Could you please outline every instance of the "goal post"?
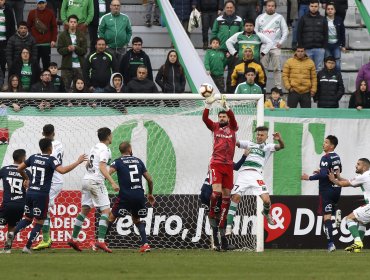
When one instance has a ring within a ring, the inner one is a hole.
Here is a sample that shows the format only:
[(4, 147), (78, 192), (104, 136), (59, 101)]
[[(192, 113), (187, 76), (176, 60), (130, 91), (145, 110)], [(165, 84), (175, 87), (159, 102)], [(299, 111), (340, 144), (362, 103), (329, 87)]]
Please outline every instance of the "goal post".
[[(119, 157), (118, 144), (125, 140), (131, 141), (134, 155), (143, 160), (154, 181), (154, 193), (157, 197), (157, 205), (153, 208), (149, 208), (146, 223), (146, 231), (150, 242), (154, 248), (210, 248), (210, 229), (208, 219), (199, 199), (200, 190), (207, 173), (209, 160), (212, 150), (212, 135), (202, 121), (202, 113), (204, 109), (203, 97), (197, 94), (138, 94), (92, 93), (1, 93), (0, 102), (4, 111), (1, 116), (4, 128), (0, 128), (0, 135), (5, 128), (8, 133), (8, 139), (0, 148), (0, 160), (2, 166), (12, 164), (12, 153), (15, 149), (24, 148), (29, 155), (39, 152), (38, 144), (44, 124), (50, 123), (55, 126), (56, 139), (62, 142), (64, 149), (64, 162), (67, 164), (75, 160), (76, 155), (88, 152), (98, 142), (97, 129), (105, 126), (111, 128), (113, 135), (113, 141), (111, 145), (112, 159)], [(80, 209), (80, 200), (81, 180), (84, 174), (84, 167), (79, 167), (64, 176), (63, 192), (57, 197), (57, 205), (52, 211), (51, 230), (54, 248), (65, 248), (72, 231), (73, 221)], [(246, 196), (243, 201), (235, 219), (239, 223), (231, 242), (242, 250), (264, 251), (264, 222), (262, 214), (262, 202), (252, 196)], [(238, 139), (253, 139), (253, 127), (264, 125), (264, 95), (241, 95), (226, 94), (226, 100), (235, 114), (239, 126)], [(111, 248), (136, 248), (139, 237), (130, 217), (127, 215), (116, 222), (107, 239)], [(79, 237), (84, 247), (89, 247), (89, 242), (95, 239), (96, 235), (98, 213), (92, 213), (84, 225)], [(216, 94), (216, 100), (210, 113), (210, 118), (217, 122), (217, 114), (221, 109), (218, 101), (222, 95)], [(244, 151), (236, 149), (234, 161), (238, 161)], [(112, 202), (116, 196), (111, 187), (107, 185)], [(15, 108), (13, 104), (19, 104), (19, 109)], [(0, 228), (0, 240), (1, 232), (6, 230)]]

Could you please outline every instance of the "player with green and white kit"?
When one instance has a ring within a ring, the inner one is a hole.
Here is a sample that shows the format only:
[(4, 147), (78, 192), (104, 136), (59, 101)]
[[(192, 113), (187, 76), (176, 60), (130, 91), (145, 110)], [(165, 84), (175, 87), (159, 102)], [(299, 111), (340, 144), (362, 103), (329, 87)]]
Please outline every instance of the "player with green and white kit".
[(262, 213), (267, 219), (268, 223), (274, 225), (275, 222), (269, 213), (271, 206), (271, 202), (268, 190), (263, 178), (264, 167), (267, 161), (273, 152), (281, 150), (285, 147), (284, 143), (279, 132), (273, 133), (273, 139), (279, 143), (277, 144), (270, 144), (266, 143), (268, 136), (268, 127), (262, 126), (256, 128), (256, 143), (251, 141), (243, 140), (237, 141), (236, 146), (243, 149), (248, 149), (249, 153), (245, 161), (238, 172), (238, 177), (231, 193), (232, 197), (227, 217), (226, 235), (230, 235), (232, 232), (233, 219), (236, 214), (238, 205), (242, 195), (249, 191), (254, 195), (260, 196), (263, 201), (263, 209)]

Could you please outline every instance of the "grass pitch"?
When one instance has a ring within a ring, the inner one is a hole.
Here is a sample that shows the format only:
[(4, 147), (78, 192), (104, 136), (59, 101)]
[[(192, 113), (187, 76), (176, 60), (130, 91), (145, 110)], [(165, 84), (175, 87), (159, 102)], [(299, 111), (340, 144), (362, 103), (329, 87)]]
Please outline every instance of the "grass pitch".
[(143, 254), (130, 250), (116, 250), (111, 254), (100, 252), (85, 251), (81, 253), (70, 250), (47, 250), (40, 252), (35, 252), (31, 255), (24, 255), (18, 250), (13, 250), (11, 254), (0, 254), (0, 279), (46, 279), (50, 280), (59, 279), (97, 279), (101, 280), (122, 279), (209, 279), (274, 279), (344, 279), (349, 280), (370, 279), (370, 251), (366, 250), (358, 254), (352, 254), (339, 250), (330, 254), (324, 250), (267, 250), (263, 253), (243, 252), (214, 252), (206, 250), (163, 250), (155, 249), (149, 253)]

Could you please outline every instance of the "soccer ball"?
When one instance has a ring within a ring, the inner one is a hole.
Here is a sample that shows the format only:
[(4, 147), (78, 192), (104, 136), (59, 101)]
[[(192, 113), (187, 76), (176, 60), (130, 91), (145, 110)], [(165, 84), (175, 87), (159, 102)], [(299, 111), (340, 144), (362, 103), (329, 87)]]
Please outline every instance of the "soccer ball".
[(205, 98), (209, 98), (208, 97), (212, 96), (213, 92), (213, 87), (212, 85), (207, 83), (203, 83), (200, 87), (199, 89), (199, 93)]

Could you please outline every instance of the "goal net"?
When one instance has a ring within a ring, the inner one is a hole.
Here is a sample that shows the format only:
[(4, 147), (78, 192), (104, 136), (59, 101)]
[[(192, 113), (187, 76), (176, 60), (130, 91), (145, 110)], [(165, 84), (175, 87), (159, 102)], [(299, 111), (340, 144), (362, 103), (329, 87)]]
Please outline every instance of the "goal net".
[[(11, 164), (13, 150), (22, 148), (26, 150), (27, 156), (39, 152), (38, 142), (42, 135), (42, 127), (50, 122), (55, 128), (55, 139), (62, 142), (64, 150), (63, 164), (70, 164), (80, 153), (89, 153), (90, 149), (98, 142), (97, 131), (99, 127), (109, 127), (113, 133), (113, 141), (110, 147), (112, 152), (112, 160), (120, 156), (118, 146), (123, 141), (131, 141), (134, 155), (143, 160), (154, 181), (154, 194), (157, 201), (154, 208), (148, 208), (148, 215), (145, 219), (148, 238), (152, 248), (210, 248), (210, 228), (206, 211), (199, 198), (200, 190), (205, 179), (212, 150), (212, 134), (201, 120), (204, 106), (202, 97), (194, 94), (153, 94), (149, 95), (137, 94), (129, 94), (25, 93), (3, 93), (0, 99), (2, 105), (0, 111), (0, 161), (2, 166)], [(51, 211), (51, 235), (54, 248), (65, 248), (70, 237), (75, 219), (80, 211), (81, 193), (81, 182), (85, 170), (82, 165), (64, 176), (63, 192), (57, 198), (55, 207)], [(263, 251), (263, 220), (256, 210), (259, 203), (254, 196), (244, 197), (235, 219), (234, 233), (230, 240), (238, 249)], [(263, 124), (263, 95), (226, 95), (228, 103), (235, 114), (239, 126), (238, 139), (252, 139), (252, 131), (255, 126)], [(106, 239), (111, 248), (137, 248), (140, 238), (130, 216), (126, 215), (115, 222)], [(83, 227), (79, 239), (85, 249), (97, 236), (97, 224), (99, 213), (91, 212)], [(30, 228), (21, 234), (14, 243), (14, 247), (23, 247)], [(210, 114), (210, 118), (217, 122), (217, 113), (222, 109), (216, 101)], [(243, 153), (242, 149), (236, 149), (234, 161), (238, 161)], [(107, 185), (112, 203), (116, 198), (116, 193)], [(0, 228), (0, 242), (5, 240), (6, 228)]]

